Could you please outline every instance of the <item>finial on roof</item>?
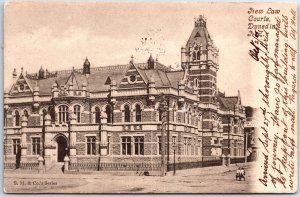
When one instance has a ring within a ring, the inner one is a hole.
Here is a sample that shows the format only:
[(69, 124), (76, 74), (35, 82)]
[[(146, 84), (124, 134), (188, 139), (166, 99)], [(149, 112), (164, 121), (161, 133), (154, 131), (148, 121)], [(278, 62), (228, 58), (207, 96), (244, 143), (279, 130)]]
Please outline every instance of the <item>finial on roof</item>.
[(14, 68), (13, 72), (12, 76), (13, 74), (13, 78), (16, 78), (17, 77), (17, 73), (16, 68)]
[(132, 53), (130, 62), (133, 63), (134, 61), (134, 57)]
[(21, 67), (21, 73), (23, 73), (23, 67)]
[(196, 19), (195, 20), (195, 27), (206, 27), (206, 17), (205, 19), (204, 15), (198, 15), (200, 16)]

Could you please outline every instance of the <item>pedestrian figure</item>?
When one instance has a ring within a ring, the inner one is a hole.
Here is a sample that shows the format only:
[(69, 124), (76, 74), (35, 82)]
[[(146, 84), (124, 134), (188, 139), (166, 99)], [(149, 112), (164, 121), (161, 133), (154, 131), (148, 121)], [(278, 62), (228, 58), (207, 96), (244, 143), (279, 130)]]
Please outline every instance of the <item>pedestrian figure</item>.
[(242, 181), (240, 180), (243, 179), (245, 180), (245, 171), (243, 167), (241, 168), (240, 166), (236, 172), (236, 180)]

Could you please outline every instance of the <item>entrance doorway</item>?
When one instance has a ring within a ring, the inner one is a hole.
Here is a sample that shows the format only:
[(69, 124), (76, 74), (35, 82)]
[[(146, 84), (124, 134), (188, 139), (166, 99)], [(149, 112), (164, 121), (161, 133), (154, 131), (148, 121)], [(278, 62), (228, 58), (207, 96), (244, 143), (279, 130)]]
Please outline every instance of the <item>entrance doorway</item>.
[(60, 162), (64, 162), (64, 158), (67, 152), (67, 142), (66, 138), (62, 137), (64, 136), (59, 136), (59, 138), (58, 136), (56, 140), (57, 142), (57, 161)]

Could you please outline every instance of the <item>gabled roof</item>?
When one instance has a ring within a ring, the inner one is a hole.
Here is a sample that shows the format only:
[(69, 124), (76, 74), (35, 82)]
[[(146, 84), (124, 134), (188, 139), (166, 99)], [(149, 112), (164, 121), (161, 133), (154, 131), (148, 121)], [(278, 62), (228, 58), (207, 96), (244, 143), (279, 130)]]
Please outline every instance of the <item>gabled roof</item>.
[(194, 29), (193, 30), (187, 42), (186, 46), (187, 50), (190, 46), (194, 46), (196, 43), (199, 47), (201, 43), (203, 47), (206, 48), (207, 43), (211, 41), (212, 41), (208, 31), (206, 27), (206, 22), (202, 15), (200, 16), (195, 23)]
[(220, 109), (225, 110), (230, 110), (234, 111), (235, 109), (235, 105), (237, 104), (238, 100), (238, 96), (230, 97), (220, 97), (219, 95), (218, 100), (220, 104)]
[[(91, 68), (91, 73), (86, 75), (82, 73), (82, 69), (78, 69), (59, 71), (49, 72), (46, 78), (42, 79), (38, 78), (36, 74), (29, 74), (24, 77), (28, 83), (31, 88), (38, 86), (40, 95), (51, 95), (51, 89), (53, 84), (56, 83), (58, 87), (66, 85), (68, 86), (72, 80), (74, 90), (78, 90), (82, 89), (83, 82), (87, 85), (87, 90), (91, 92), (108, 91), (110, 87), (110, 83), (107, 82), (109, 76), (110, 81), (116, 81), (117, 87), (122, 88), (124, 86), (120, 87), (120, 83), (124, 77), (129, 77), (126, 75), (132, 74), (141, 75), (138, 79), (144, 81), (145, 85), (140, 87), (144, 87), (149, 81), (151, 77), (154, 79), (156, 87), (169, 87), (178, 88), (178, 82), (183, 79), (184, 72), (183, 70), (177, 71), (171, 71), (171, 69), (157, 62), (156, 63), (157, 68), (153, 69), (147, 69), (147, 63), (130, 63), (125, 65), (121, 65), (102, 67)], [(128, 70), (129, 74), (126, 74)], [(136, 71), (132, 70), (136, 69)]]

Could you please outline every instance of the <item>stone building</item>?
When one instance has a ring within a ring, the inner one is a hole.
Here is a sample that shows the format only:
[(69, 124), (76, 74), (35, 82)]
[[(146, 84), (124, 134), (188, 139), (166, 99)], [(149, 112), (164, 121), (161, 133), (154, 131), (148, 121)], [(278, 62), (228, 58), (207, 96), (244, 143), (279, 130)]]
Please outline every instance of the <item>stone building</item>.
[(256, 161), (258, 158), (258, 154), (259, 148), (258, 143), (259, 145), (259, 138), (258, 140), (260, 126), (258, 126), (262, 124), (260, 120), (264, 120), (260, 117), (259, 108), (255, 108), (248, 106), (245, 107), (245, 112), (246, 118), (244, 124), (244, 131), (246, 136), (248, 136), (244, 139), (247, 139), (247, 153), (248, 161)]
[[(162, 119), (166, 120), (165, 125), (166, 159), (168, 164), (172, 164), (174, 149), (176, 161), (181, 168), (202, 165), (206, 162), (219, 162), (222, 155), (234, 157), (244, 157), (244, 137), (243, 123), (245, 116), (240, 94), (235, 97), (227, 97), (217, 89), (218, 55), (219, 51), (215, 45), (206, 27), (206, 19), (200, 15), (195, 21), (194, 28), (185, 46), (181, 48), (181, 70), (174, 70), (162, 64), (150, 56), (146, 63), (135, 63), (133, 56), (128, 64), (103, 67), (93, 67), (87, 57), (82, 68), (75, 68), (63, 71), (50, 71), (41, 67), (37, 73), (26, 75), (22, 69), (19, 75), (15, 69), (13, 76), (14, 82), (9, 91), (4, 92), (5, 126), (5, 168), (15, 168), (36, 169), (38, 157), (42, 156), (47, 170), (57, 163), (64, 161), (65, 155), (69, 156), (71, 170), (138, 170), (159, 171), (161, 163), (161, 139)], [(166, 119), (161, 107), (162, 97), (165, 101)]]

